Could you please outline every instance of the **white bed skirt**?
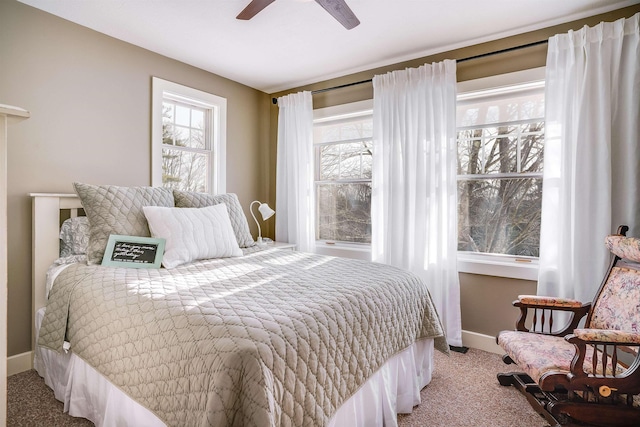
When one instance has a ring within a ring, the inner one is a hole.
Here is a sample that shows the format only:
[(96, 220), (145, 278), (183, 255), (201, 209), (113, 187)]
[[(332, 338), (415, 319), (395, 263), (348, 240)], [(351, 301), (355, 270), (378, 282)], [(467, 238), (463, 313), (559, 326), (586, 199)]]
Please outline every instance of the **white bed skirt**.
[[(55, 397), (64, 403), (64, 411), (75, 417), (81, 417), (91, 420), (97, 427), (146, 426), (166, 426), (156, 415), (133, 400), (80, 358), (72, 353), (60, 354), (54, 351), (36, 346), (33, 366), (49, 387), (53, 389)], [(329, 427), (346, 427), (397, 426), (397, 413), (411, 413), (413, 406), (420, 404), (420, 390), (430, 382), (432, 377), (434, 344), (433, 339), (425, 339), (417, 342), (393, 357), (380, 369), (348, 400), (340, 407), (329, 423)], [(44, 308), (36, 313), (36, 328), (38, 332), (44, 313)]]

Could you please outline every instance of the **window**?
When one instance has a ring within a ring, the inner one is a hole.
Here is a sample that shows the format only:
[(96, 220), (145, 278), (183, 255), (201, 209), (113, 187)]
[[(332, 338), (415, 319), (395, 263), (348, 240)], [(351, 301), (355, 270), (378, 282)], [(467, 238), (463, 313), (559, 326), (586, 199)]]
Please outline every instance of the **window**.
[(152, 185), (188, 191), (220, 193), (225, 191), (226, 99), (204, 92), (153, 77), (152, 145)]
[[(531, 280), (537, 280), (537, 261), (539, 242), (544, 132), (544, 68), (540, 68), (458, 83), (458, 172), (459, 226), (458, 271)], [(314, 110), (314, 124), (316, 208), (316, 236), (319, 242), (316, 251), (332, 255), (349, 256), (344, 250), (361, 252), (371, 241), (371, 228), (372, 100)], [(325, 246), (336, 241), (342, 248)], [(361, 243), (348, 246), (344, 243)]]
[(345, 105), (315, 112), (314, 128), (316, 219), (316, 239), (324, 241), (371, 244), (371, 188), (372, 154), (372, 111), (370, 102)]
[(459, 94), (457, 115), (458, 129), (458, 195), (459, 201), (458, 224), (458, 251), (510, 255), (525, 261), (530, 257), (537, 257), (539, 253), (540, 221), (542, 194), (542, 179), (544, 132), (544, 80)]

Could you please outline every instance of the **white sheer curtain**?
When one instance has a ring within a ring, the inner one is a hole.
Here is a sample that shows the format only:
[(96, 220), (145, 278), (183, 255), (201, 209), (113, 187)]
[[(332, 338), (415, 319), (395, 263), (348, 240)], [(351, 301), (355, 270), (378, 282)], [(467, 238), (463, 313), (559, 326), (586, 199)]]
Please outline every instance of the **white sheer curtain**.
[(640, 56), (639, 13), (631, 18), (554, 36), (549, 40), (546, 77), (546, 131), (538, 293), (590, 301), (600, 284), (609, 258), (603, 243), (605, 236), (613, 232), (619, 224), (631, 226), (631, 235), (640, 236)]
[(372, 187), (372, 261), (390, 264), (412, 271), (422, 278), (428, 287), (445, 328), (449, 345), (461, 346), (460, 292), (457, 265), (456, 99), (456, 61), (447, 60), (440, 63), (426, 64), (418, 68), (402, 70), (374, 77), (374, 151)]
[(312, 94), (308, 90), (278, 98), (279, 113), (278, 122), (276, 181), (276, 224), (275, 235), (277, 241), (296, 243), (299, 251), (314, 252), (315, 234), (314, 211), (315, 213), (314, 192), (313, 119)]

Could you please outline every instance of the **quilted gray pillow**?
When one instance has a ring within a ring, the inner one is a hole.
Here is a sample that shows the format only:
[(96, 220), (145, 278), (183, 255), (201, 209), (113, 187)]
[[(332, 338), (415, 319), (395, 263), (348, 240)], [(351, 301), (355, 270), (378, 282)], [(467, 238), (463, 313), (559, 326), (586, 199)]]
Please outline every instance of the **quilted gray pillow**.
[(173, 190), (173, 196), (175, 200), (175, 206), (183, 208), (199, 208), (216, 205), (222, 203), (226, 204), (233, 230), (240, 248), (253, 247), (255, 243), (251, 234), (247, 220), (236, 194), (232, 193), (213, 195), (206, 193), (190, 192), (177, 190)]
[(73, 183), (74, 188), (80, 199), (86, 215), (89, 221), (90, 232), (87, 256), (89, 264), (101, 264), (110, 233), (111, 234), (150, 237), (150, 232), (146, 218), (143, 211), (143, 206), (155, 206), (174, 207), (173, 193), (170, 189), (155, 187), (123, 187), (107, 185), (101, 186), (79, 183)]

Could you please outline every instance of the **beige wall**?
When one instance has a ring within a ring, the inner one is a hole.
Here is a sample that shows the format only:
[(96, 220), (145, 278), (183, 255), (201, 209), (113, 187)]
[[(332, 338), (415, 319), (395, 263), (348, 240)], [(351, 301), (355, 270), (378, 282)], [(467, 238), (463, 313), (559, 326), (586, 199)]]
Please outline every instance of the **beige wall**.
[(8, 356), (30, 351), (31, 315), (31, 209), (30, 192), (73, 192), (71, 182), (76, 181), (98, 184), (133, 185), (150, 185), (150, 163), (151, 77), (155, 76), (218, 95), (228, 99), (227, 172), (227, 191), (237, 193), (245, 209), (252, 200), (266, 198), (267, 187), (262, 179), (266, 166), (259, 155), (268, 145), (268, 95), (226, 79), (95, 32), (12, 0), (1, 0), (0, 5), (0, 103), (20, 106), (32, 112), (30, 119), (9, 129), (8, 170), (8, 259), (9, 265)]
[(494, 336), (502, 330), (515, 328), (516, 321), (519, 316), (519, 309), (512, 306), (512, 302), (517, 299), (517, 295), (530, 294), (536, 294), (536, 282), (532, 281), (463, 273), (460, 274), (461, 309), (462, 317), (462, 329), (485, 335)]
[[(536, 294), (536, 282), (460, 273), (461, 293), (462, 327), (466, 330), (492, 336), (503, 329), (512, 329), (519, 312), (510, 304), (519, 294)], [(443, 53), (366, 71), (276, 93), (270, 96), (277, 97), (303, 90), (317, 90), (372, 79), (374, 75), (447, 59), (461, 59), (545, 40), (554, 35), (580, 29), (583, 25), (593, 26), (603, 21), (608, 22), (625, 17), (630, 17), (640, 11), (640, 4), (604, 14), (536, 31)], [(457, 68), (458, 82), (545, 66), (547, 45), (543, 44), (533, 47), (460, 63)], [(373, 89), (370, 82), (356, 86), (313, 95), (314, 109), (373, 98)], [(270, 164), (275, 165), (277, 136), (277, 119), (278, 109), (276, 105), (270, 104)], [(270, 171), (269, 202), (275, 205), (275, 166)], [(267, 228), (267, 233), (273, 233), (273, 228)]]

